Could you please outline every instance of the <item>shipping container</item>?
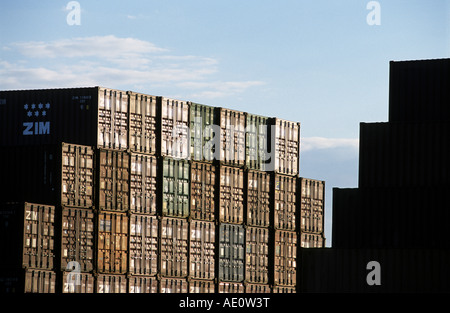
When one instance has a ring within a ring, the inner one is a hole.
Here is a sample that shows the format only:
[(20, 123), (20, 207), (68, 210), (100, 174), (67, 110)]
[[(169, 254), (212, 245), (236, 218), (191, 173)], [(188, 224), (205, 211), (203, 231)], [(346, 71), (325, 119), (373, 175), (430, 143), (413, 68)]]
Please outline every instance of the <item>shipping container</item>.
[(274, 285), (279, 286), (296, 286), (297, 270), (297, 236), (296, 232), (279, 230), (275, 230), (274, 265), (273, 273), (274, 275)]
[(370, 248), (364, 249), (312, 248), (300, 250), (302, 266), (299, 271), (300, 282), (299, 283), (299, 292), (322, 293), (411, 293), (448, 293), (450, 289), (449, 277), (450, 273), (448, 266), (450, 259), (450, 249), (396, 249), (386, 248), (374, 249)]
[(188, 273), (188, 261), (189, 239), (188, 233), (189, 231), (189, 224), (186, 219), (176, 218), (171, 218), (163, 217), (161, 221), (160, 250), (160, 274), (165, 277), (187, 277)]
[(191, 102), (190, 105), (190, 152), (191, 160), (200, 161), (213, 161), (219, 153), (219, 147), (214, 145), (214, 138), (219, 139), (220, 129), (218, 125), (216, 108), (209, 106)]
[(334, 187), (332, 194), (332, 208), (333, 206), (332, 222), (333, 226), (332, 231), (332, 246), (338, 248), (358, 248), (362, 246), (362, 241), (363, 237), (361, 236), (363, 227), (362, 226), (364, 219), (362, 214), (366, 213), (368, 218), (372, 213), (368, 210), (361, 209), (359, 189), (357, 188), (338, 188)]
[(301, 232), (300, 236), (301, 238), (301, 242), (300, 247), (305, 248), (320, 248), (325, 247), (325, 241), (324, 236), (323, 234), (311, 233)]
[(216, 245), (215, 224), (212, 222), (191, 220), (190, 225), (190, 239), (189, 262), (190, 269), (189, 270), (189, 277), (196, 279), (204, 279), (213, 280), (215, 277), (215, 251)]
[[(268, 122), (271, 126), (270, 137), (271, 156), (275, 159), (270, 160), (273, 162), (272, 167), (265, 167), (267, 168), (281, 174), (297, 176), (299, 173), (300, 140), (300, 123), (288, 121), (277, 118), (273, 118)], [(275, 127), (275, 131), (272, 131), (272, 127)]]
[(54, 206), (22, 202), (20, 203), (7, 203), (1, 205), (0, 214), (0, 250), (2, 254), (8, 256), (0, 258), (0, 263), (2, 270), (11, 269), (11, 270), (24, 268), (50, 270), (54, 270), (55, 258), (58, 249), (55, 244), (56, 239), (55, 232), (55, 208)]
[(450, 151), (447, 147), (450, 139), (450, 128), (449, 123), (411, 122), (401, 123), (360, 123), (359, 177), (359, 187), (382, 187), (437, 186), (450, 183)]
[(183, 159), (189, 159), (190, 155), (190, 146), (189, 142), (190, 138), (189, 126), (190, 128), (189, 119), (189, 103), (186, 101), (172, 99), (164, 97), (157, 97), (158, 108), (159, 110), (158, 121), (160, 124), (160, 135), (157, 136), (157, 143), (159, 147), (159, 155)]
[(208, 163), (203, 163), (192, 161), (191, 164), (191, 178), (190, 182), (191, 188), (191, 195), (190, 216), (192, 219), (214, 221), (215, 217), (216, 189), (217, 176), (216, 175), (216, 166)]
[(124, 151), (104, 149), (98, 149), (98, 166), (97, 170), (98, 174), (98, 204), (96, 207), (100, 210), (120, 212), (128, 211), (129, 207), (129, 197), (130, 191), (129, 187), (130, 171), (130, 154)]
[(9, 201), (23, 201), (56, 205), (67, 205), (83, 207), (89, 207), (93, 206), (94, 188), (94, 152), (91, 147), (64, 143), (54, 145), (30, 146), (16, 146), (2, 147), (0, 150), (3, 160), (0, 165), (3, 179), (9, 183), (0, 190), (0, 197)]
[(236, 167), (233, 167), (220, 165), (219, 169), (220, 173), (219, 196), (219, 221), (229, 223), (242, 224), (244, 217), (244, 170)]
[(240, 225), (226, 224), (219, 224), (219, 233), (218, 244), (219, 248), (218, 263), (218, 277), (220, 281), (232, 281), (239, 282), (244, 280), (245, 270), (244, 271), (245, 255), (245, 231), (244, 226)]
[(156, 277), (148, 276), (129, 276), (128, 279), (128, 293), (146, 293), (144, 294), (153, 293), (158, 293), (159, 290), (158, 281)]
[(94, 293), (95, 286), (94, 283), (94, 275), (89, 273), (71, 272), (64, 271), (62, 275), (62, 293)]
[(128, 96), (125, 91), (116, 90), (99, 87), (82, 88), (48, 89), (0, 91), (0, 110), (1, 122), (4, 127), (1, 137), (0, 145), (38, 145), (57, 144), (65, 142), (102, 148), (127, 149), (128, 145)]
[(275, 229), (292, 230), (292, 231), (296, 230), (297, 196), (298, 193), (297, 188), (297, 181), (296, 177), (278, 174), (274, 174), (274, 199), (273, 203), (274, 225)]
[(441, 122), (450, 120), (450, 110), (448, 104), (450, 101), (450, 92), (448, 87), (450, 84), (450, 59), (445, 59), (416, 60), (410, 61), (390, 61), (389, 91), (389, 121), (394, 122), (417, 121), (426, 121)]
[(186, 279), (174, 278), (162, 278), (160, 282), (160, 293), (188, 293), (188, 283)]
[(150, 214), (155, 215), (157, 212), (157, 158), (151, 155), (134, 153), (132, 152), (130, 156), (131, 161), (130, 168), (130, 181), (129, 185), (130, 191), (130, 209), (131, 213), (142, 214)]
[(220, 129), (220, 163), (241, 167), (245, 165), (245, 140), (246, 136), (245, 134), (246, 120), (245, 113), (238, 111), (222, 108), (218, 108), (219, 113)]
[(99, 274), (96, 279), (96, 293), (127, 293), (127, 277), (124, 275)]
[(253, 283), (265, 284), (269, 283), (269, 248), (270, 244), (269, 239), (269, 228), (253, 227), (246, 227), (246, 253), (245, 276), (246, 282)]
[(158, 258), (159, 236), (159, 221), (157, 217), (145, 215), (131, 214), (130, 217), (129, 248), (129, 273), (133, 275), (156, 275), (158, 271)]
[(273, 293), (296, 293), (297, 291), (295, 287), (278, 286), (274, 286), (273, 289)]
[(91, 209), (87, 209), (71, 207), (61, 207), (61, 213), (62, 217), (61, 222), (61, 263), (60, 270), (72, 270), (71, 266), (76, 266), (76, 270), (83, 272), (91, 272), (94, 268), (95, 237), (96, 233), (94, 228), (95, 222), (94, 211)]
[(443, 248), (448, 249), (450, 245), (446, 236), (450, 214), (448, 208), (446, 196), (448, 191), (448, 185), (438, 186), (398, 188), (389, 187), (383, 188), (333, 189), (333, 247), (340, 248), (427, 248)]
[(189, 217), (190, 187), (190, 165), (188, 161), (175, 159), (165, 157), (161, 160), (162, 164), (160, 177), (162, 178), (162, 187), (161, 191), (162, 195), (159, 199), (163, 202), (159, 205), (162, 209), (162, 216), (183, 217)]
[(270, 130), (268, 125), (269, 119), (268, 117), (259, 116), (247, 113), (246, 116), (246, 146), (245, 144), (246, 152), (246, 166), (250, 169), (264, 171), (269, 170), (266, 166), (266, 162), (270, 161), (269, 146), (270, 140), (269, 142), (270, 137), (268, 131)]
[(129, 232), (128, 227), (129, 220), (128, 215), (124, 213), (104, 212), (98, 212), (97, 231), (97, 270), (99, 273), (110, 274), (125, 274), (128, 270), (128, 248)]
[(214, 280), (190, 280), (189, 283), (189, 293), (215, 293), (215, 285)]
[(81, 207), (92, 207), (94, 204), (94, 151), (92, 147), (62, 143), (62, 179), (61, 204), (65, 205)]
[(220, 282), (218, 285), (218, 292), (221, 293), (245, 293), (245, 288), (243, 283), (227, 282)]
[(24, 293), (56, 293), (56, 274), (54, 271), (37, 269), (28, 269), (25, 273), (25, 288)]
[(300, 229), (302, 232), (306, 232), (322, 234), (324, 231), (324, 208), (325, 182), (323, 181), (306, 178), (300, 178), (300, 188), (301, 192), (300, 199)]
[(157, 97), (155, 96), (137, 93), (129, 91), (128, 93), (129, 99), (129, 147), (132, 152), (136, 152), (150, 154), (155, 154), (157, 151), (156, 147), (158, 123), (157, 114)]
[(272, 189), (271, 174), (267, 172), (249, 170), (246, 174), (246, 183), (247, 187), (246, 192), (246, 209), (247, 213), (246, 220), (246, 224), (250, 226), (267, 227), (271, 226), (270, 219), (271, 193)]
[(249, 283), (245, 285), (245, 293), (271, 293), (271, 289), (270, 285), (266, 284), (257, 284)]

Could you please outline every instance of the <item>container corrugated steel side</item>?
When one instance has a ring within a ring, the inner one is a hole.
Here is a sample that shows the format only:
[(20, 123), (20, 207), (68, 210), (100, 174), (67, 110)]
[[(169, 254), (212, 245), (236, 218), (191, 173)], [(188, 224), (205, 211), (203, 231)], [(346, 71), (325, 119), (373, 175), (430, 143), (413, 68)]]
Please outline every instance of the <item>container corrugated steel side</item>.
[(215, 285), (214, 280), (190, 280), (189, 283), (189, 293), (215, 293)]
[[(275, 127), (275, 133), (271, 129), (270, 136), (270, 146), (275, 150), (270, 152), (274, 156), (274, 160), (272, 160), (274, 168), (273, 171), (282, 174), (291, 175), (295, 176), (299, 174), (300, 141), (300, 123), (285, 120), (277, 118), (272, 118), (269, 122), (271, 127)], [(275, 138), (272, 137), (274, 134)]]
[(53, 269), (55, 258), (55, 206), (39, 205), (27, 203), (26, 202), (24, 216), (25, 217), (23, 233), (23, 257), (22, 266), (26, 268)]
[(101, 274), (100, 274), (96, 278), (96, 293), (127, 293), (127, 277), (124, 275)]
[[(200, 161), (213, 161), (215, 157), (216, 149), (218, 150), (218, 147), (214, 147), (213, 142), (214, 137), (218, 137), (220, 132), (217, 123), (217, 111), (215, 107), (190, 102), (190, 127), (191, 137), (190, 141), (191, 155), (190, 153), (191, 160)], [(217, 126), (217, 130), (213, 128)]]
[(190, 217), (199, 220), (207, 220), (211, 221), (215, 219), (216, 187), (217, 179), (216, 170), (216, 166), (209, 163), (204, 163), (193, 161), (191, 163), (191, 181), (190, 179), (191, 190)]
[(133, 275), (156, 275), (158, 272), (158, 259), (159, 237), (159, 222), (158, 217), (145, 215), (131, 214), (129, 218), (130, 220), (129, 247), (129, 267), (128, 272)]
[(157, 145), (156, 141), (157, 133), (157, 98), (156, 96), (137, 93), (129, 91), (128, 93), (129, 99), (129, 147), (132, 152), (137, 152), (141, 153), (154, 154), (157, 152)]
[(450, 167), (449, 163), (450, 153), (446, 148), (450, 139), (450, 130), (449, 123), (438, 122), (434, 123), (426, 122), (402, 123), (360, 123), (360, 136), (359, 187), (366, 187), (398, 187), (440, 185), (450, 183)]
[(245, 287), (243, 283), (225, 282), (220, 282), (218, 285), (218, 293), (244, 293), (245, 291)]
[(160, 274), (164, 277), (187, 277), (188, 273), (188, 266), (189, 260), (188, 256), (189, 250), (189, 224), (186, 219), (178, 218), (173, 218), (163, 217), (161, 221), (160, 232)]
[(293, 176), (284, 175), (280, 174), (273, 175), (274, 179), (274, 193), (273, 210), (274, 217), (273, 219), (275, 229), (291, 230), (293, 231), (296, 230), (297, 201), (297, 178)]
[(301, 177), (300, 180), (300, 185), (299, 187), (301, 191), (300, 200), (300, 229), (302, 232), (306, 232), (322, 234), (324, 231), (324, 212), (325, 182), (323, 181)]
[(219, 189), (219, 221), (229, 223), (242, 224), (244, 220), (244, 170), (240, 168), (221, 165), (219, 167), (220, 178)]
[(269, 248), (270, 244), (269, 237), (269, 229), (260, 227), (246, 227), (246, 251), (245, 281), (250, 283), (269, 284)]
[(296, 287), (277, 286), (274, 286), (272, 290), (273, 290), (273, 293), (296, 293), (297, 291)]
[(215, 277), (215, 252), (216, 244), (215, 225), (213, 222), (190, 220), (190, 235), (189, 266), (190, 266), (189, 273), (189, 278), (213, 280)]
[(269, 150), (269, 141), (270, 137), (268, 133), (269, 129), (268, 123), (270, 118), (247, 113), (246, 116), (246, 164), (248, 168), (256, 170), (266, 171), (266, 161), (269, 161), (270, 157)]
[(0, 212), (0, 232), (1, 236), (0, 247), (3, 254), (9, 256), (0, 258), (0, 264), (3, 270), (8, 269), (32, 268), (37, 269), (53, 270), (55, 262), (55, 255), (57, 251), (55, 244), (56, 239), (55, 230), (55, 206), (30, 203), (24, 203), (12, 203), (2, 204)]
[(104, 88), (99, 88), (98, 95), (98, 125), (97, 146), (102, 148), (121, 149), (128, 149), (128, 132), (129, 128), (128, 121), (128, 95), (125, 91), (115, 90)]
[(245, 166), (245, 134), (246, 120), (245, 113), (238, 111), (222, 108), (218, 108), (219, 113), (219, 125), (221, 130), (220, 137), (220, 163), (236, 166)]
[(249, 283), (245, 285), (245, 293), (271, 293), (272, 291), (270, 285), (266, 284), (255, 284)]
[(146, 293), (144, 294), (153, 293), (158, 293), (159, 289), (159, 286), (158, 281), (156, 277), (148, 276), (129, 276), (128, 279), (128, 293)]
[(95, 160), (94, 151), (92, 147), (80, 145), (75, 145), (66, 143), (62, 143), (61, 185), (61, 204), (71, 206), (84, 207), (88, 208), (94, 206), (94, 164)]
[(94, 211), (91, 209), (78, 208), (72, 207), (61, 207), (61, 265), (60, 270), (72, 270), (71, 266), (76, 261), (76, 270), (83, 272), (88, 272), (94, 270), (95, 238), (95, 229), (94, 231), (95, 220)]
[(273, 270), (274, 280), (274, 285), (281, 286), (296, 286), (297, 272), (297, 233), (291, 231), (275, 230), (274, 241), (274, 266)]
[(123, 212), (129, 210), (129, 197), (130, 157), (129, 153), (122, 151), (106, 149), (98, 149), (98, 166), (97, 170), (98, 174), (98, 183), (97, 187), (98, 197), (98, 204), (96, 207), (100, 210)]
[(151, 214), (153, 215), (157, 213), (157, 159), (155, 156), (132, 152), (130, 155), (130, 180), (129, 184), (130, 194), (130, 212), (138, 214)]
[(190, 155), (190, 148), (189, 141), (190, 137), (189, 126), (190, 128), (189, 119), (189, 102), (181, 100), (172, 99), (163, 97), (157, 97), (158, 109), (158, 119), (160, 130), (157, 137), (158, 153), (159, 155), (164, 156), (188, 159)]
[(62, 275), (62, 293), (94, 293), (95, 286), (94, 275), (89, 273), (75, 273), (64, 271)]
[(245, 272), (245, 231), (244, 226), (240, 225), (226, 224), (219, 224), (219, 230), (218, 247), (219, 251), (218, 258), (218, 279), (221, 281), (232, 281), (239, 282), (244, 280)]
[(188, 289), (189, 289), (188, 283), (186, 279), (174, 278), (162, 278), (160, 282), (160, 293), (188, 293)]
[(35, 269), (28, 269), (25, 273), (25, 284), (24, 293), (56, 293), (56, 274), (54, 271)]
[(160, 175), (162, 183), (162, 187), (160, 191), (162, 194), (160, 198), (162, 211), (162, 216), (183, 217), (189, 217), (190, 191), (190, 165), (189, 161), (169, 158), (165, 157), (159, 160), (162, 163), (160, 167), (161, 171)]
[(301, 232), (300, 235), (300, 247), (305, 248), (320, 248), (325, 247), (325, 240), (323, 234)]
[(448, 104), (450, 101), (450, 92), (448, 87), (450, 84), (450, 59), (437, 59), (410, 61), (390, 61), (389, 91), (389, 122), (418, 121), (450, 121), (450, 110)]
[(97, 225), (97, 265), (96, 269), (99, 273), (110, 274), (120, 274), (128, 272), (128, 262), (129, 218), (126, 213), (104, 212), (99, 212), (97, 218), (98, 218)]
[(246, 193), (246, 224), (250, 226), (267, 227), (271, 226), (270, 216), (270, 212), (272, 188), (272, 183), (271, 174), (267, 172), (250, 170), (246, 172), (246, 186), (247, 184)]

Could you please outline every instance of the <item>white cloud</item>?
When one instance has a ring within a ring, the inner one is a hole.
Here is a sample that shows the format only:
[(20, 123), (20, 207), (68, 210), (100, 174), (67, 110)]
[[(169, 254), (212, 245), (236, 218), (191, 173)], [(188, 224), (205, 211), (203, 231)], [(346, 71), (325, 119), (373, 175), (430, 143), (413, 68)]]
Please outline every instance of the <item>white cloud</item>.
[(343, 148), (349, 148), (353, 150), (358, 151), (359, 147), (359, 139), (337, 138), (311, 137), (307, 137), (305, 138), (301, 138), (301, 151), (305, 152), (306, 151), (322, 149)]
[(180, 88), (187, 91), (192, 96), (203, 96), (211, 98), (226, 96), (242, 92), (249, 88), (262, 85), (261, 81), (233, 81), (221, 82), (212, 78), (219, 73), (219, 63), (215, 58), (191, 55), (176, 55), (167, 49), (157, 46), (150, 42), (134, 38), (121, 38), (110, 35), (102, 36), (81, 37), (49, 41), (37, 41), (15, 42), (1, 48), (15, 59), (0, 60), (0, 85), (5, 89), (69, 87), (99, 85), (117, 88), (124, 85), (150, 87), (156, 84)]

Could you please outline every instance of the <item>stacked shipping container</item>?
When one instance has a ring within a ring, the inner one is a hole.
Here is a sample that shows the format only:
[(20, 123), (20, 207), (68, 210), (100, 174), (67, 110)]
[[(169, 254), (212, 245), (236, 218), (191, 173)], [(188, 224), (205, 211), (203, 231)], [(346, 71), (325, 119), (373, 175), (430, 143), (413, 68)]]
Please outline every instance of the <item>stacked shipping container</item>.
[[(0, 109), (20, 119), (4, 122), (15, 129), (14, 123), (24, 124), (21, 138), (2, 137), (2, 154), (9, 160), (3, 171), (7, 180), (12, 182), (1, 198), (16, 201), (32, 200), (38, 203), (55, 204), (55, 264), (49, 267), (53, 274), (35, 276), (54, 279), (54, 292), (262, 292), (296, 290), (297, 240), (304, 228), (297, 227), (301, 180), (298, 176), (299, 142), (299, 124), (277, 119), (257, 116), (242, 112), (149, 95), (97, 87), (59, 90), (1, 92), (0, 98), (4, 104)], [(323, 221), (323, 192), (315, 200), (309, 214)], [(83, 120), (84, 130), (78, 130), (79, 124), (69, 121), (71, 115)], [(323, 227), (313, 229), (319, 235)], [(67, 139), (74, 143), (58, 143)]]

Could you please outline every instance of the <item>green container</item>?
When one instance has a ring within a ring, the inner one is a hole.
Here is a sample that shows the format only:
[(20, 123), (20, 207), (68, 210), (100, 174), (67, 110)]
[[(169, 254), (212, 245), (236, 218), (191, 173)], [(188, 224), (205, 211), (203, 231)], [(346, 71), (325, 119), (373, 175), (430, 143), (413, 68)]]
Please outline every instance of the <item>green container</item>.
[[(190, 141), (191, 149), (191, 159), (197, 161), (213, 161), (214, 157), (214, 152), (215, 150), (211, 141), (208, 145), (207, 143), (213, 139), (214, 135), (213, 128), (208, 126), (217, 124), (217, 116), (215, 108), (210, 106), (195, 103), (191, 103), (190, 108), (190, 120), (191, 142)], [(220, 147), (216, 147), (217, 151)], [(219, 136), (218, 132), (216, 136)]]
[(261, 116), (251, 114), (247, 114), (246, 121), (246, 163), (247, 167), (251, 169), (265, 171), (266, 169), (266, 160), (271, 161), (267, 159), (271, 156), (268, 153), (269, 144), (268, 139), (268, 132), (271, 128), (268, 128), (268, 122), (269, 118)]
[(162, 212), (163, 216), (182, 217), (189, 217), (190, 188), (190, 165), (188, 161), (184, 160), (179, 160), (168, 158), (162, 158)]

